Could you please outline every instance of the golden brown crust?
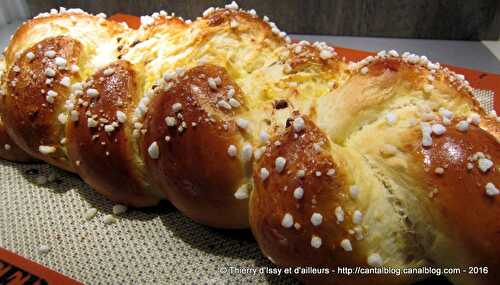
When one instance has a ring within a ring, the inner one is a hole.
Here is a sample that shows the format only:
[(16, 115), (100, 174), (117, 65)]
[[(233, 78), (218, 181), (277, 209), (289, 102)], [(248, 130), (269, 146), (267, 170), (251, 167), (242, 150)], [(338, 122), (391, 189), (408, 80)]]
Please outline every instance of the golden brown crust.
[[(134, 102), (137, 102), (138, 92), (136, 71), (127, 61), (117, 61), (95, 73), (87, 82), (87, 86), (78, 98), (77, 110), (79, 115), (78, 121), (69, 123), (67, 134), (69, 154), (79, 175), (95, 190), (112, 200), (116, 202), (139, 207), (155, 205), (160, 199), (152, 195), (145, 190), (146, 183), (136, 168), (130, 141), (133, 139), (130, 133), (131, 123), (127, 122), (128, 114), (132, 113)], [(97, 90), (98, 94), (95, 98), (87, 95), (90, 89)], [(95, 126), (89, 128), (89, 123)], [(119, 119), (117, 112), (121, 112)]]
[[(394, 110), (402, 109), (408, 106), (431, 108), (436, 112), (441, 106), (450, 110), (456, 115), (467, 116), (472, 112), (478, 113), (482, 117), (486, 116), (485, 111), (480, 107), (478, 102), (466, 88), (459, 88), (458, 80), (450, 81), (449, 75), (440, 69), (431, 70), (419, 64), (412, 64), (399, 57), (385, 57), (371, 61), (358, 70), (353, 71), (349, 78), (333, 92), (318, 99), (316, 106), (317, 114), (335, 114), (335, 119), (328, 115), (315, 117), (315, 121), (322, 130), (326, 131), (332, 140), (337, 143), (342, 144), (353, 134), (380, 117)], [(427, 84), (433, 88), (431, 92), (424, 91)], [(365, 68), (364, 72), (359, 71)]]
[[(321, 251), (325, 250), (324, 245), (336, 244), (339, 251), (339, 237), (349, 229), (339, 226), (320, 233), (319, 228), (333, 226), (327, 215), (322, 215), (323, 221), (319, 227), (312, 227), (310, 222), (311, 212), (295, 211), (289, 201), (294, 201), (289, 184), (294, 182), (296, 178), (271, 174), (264, 182), (260, 181), (259, 165), (254, 171), (255, 188), (251, 200), (251, 224), (253, 232), (265, 254), (275, 263), (286, 266), (320, 266), (330, 265), (369, 266), (369, 254), (379, 249), (385, 265), (398, 251), (407, 254), (407, 258), (397, 262), (398, 266), (409, 267), (417, 266), (420, 262), (411, 262), (413, 254), (424, 254), (423, 258), (442, 266), (467, 266), (475, 264), (487, 264), (492, 268), (497, 266), (494, 256), (499, 255), (496, 248), (486, 254), (485, 249), (496, 244), (498, 225), (494, 220), (494, 212), (499, 209), (495, 202), (498, 196), (490, 197), (486, 194), (485, 186), (488, 182), (498, 186), (498, 177), (490, 177), (499, 170), (480, 173), (477, 178), (473, 172), (464, 184), (463, 175), (467, 173), (466, 164), (455, 153), (471, 156), (471, 152), (498, 150), (498, 123), (495, 118), (486, 118), (485, 113), (460, 81), (444, 71), (437, 69), (433, 72), (424, 66), (408, 62), (401, 58), (382, 58), (366, 64), (335, 92), (320, 99), (316, 116), (330, 137), (343, 146), (342, 153), (356, 152), (362, 155), (347, 156), (351, 161), (343, 161), (339, 152), (334, 158), (338, 165), (336, 174), (349, 171), (348, 177), (357, 175), (357, 181), (374, 179), (369, 198), (358, 199), (372, 205), (366, 209), (361, 209), (367, 223), (364, 241), (351, 242), (354, 249), (348, 255), (338, 256), (334, 251), (323, 254), (335, 260), (322, 259), (321, 255), (310, 257), (314, 250), (309, 244), (312, 234), (309, 230), (304, 238), (300, 232), (309, 228), (301, 226), (304, 221), (321, 237)], [(265, 157), (262, 163), (267, 169), (272, 168), (279, 152), (294, 171), (295, 157), (321, 161), (320, 154), (307, 153), (308, 144), (303, 142), (295, 149), (287, 149), (287, 142), (291, 139), (280, 135), (281, 146), (273, 147), (271, 158)], [(444, 135), (436, 137), (432, 146), (423, 152), (430, 152), (427, 158), (414, 159), (399, 154), (409, 155), (421, 149), (422, 141), (419, 123), (435, 118), (435, 123), (443, 123), (445, 116), (449, 116), (446, 123), (448, 131)], [(386, 217), (394, 215), (406, 223), (395, 234), (403, 234), (393, 242), (380, 246), (382, 242), (376, 237), (391, 238), (392, 230), (385, 234), (377, 231), (384, 226)], [(459, 119), (449, 120), (453, 116), (469, 123), (472, 135), (462, 144), (464, 134), (456, 129)], [(338, 279), (300, 277), (309, 282), (343, 283), (355, 283), (357, 280), (344, 280)], [(434, 172), (438, 166), (424, 168), (420, 163), (434, 160), (443, 163), (445, 169), (442, 177)], [(294, 227), (286, 228), (281, 225), (286, 213), (301, 224), (299, 232)], [(464, 210), (469, 199), (462, 199), (461, 195), (475, 195), (473, 200), (475, 216)], [(360, 283), (371, 282), (406, 282), (389, 275), (376, 280), (363, 279)], [(391, 207), (387, 208), (375, 198), (381, 195), (373, 183), (378, 183), (385, 188), (383, 198)], [(493, 272), (489, 277), (479, 278), (476, 282), (494, 285), (498, 277)], [(340, 195), (349, 183), (349, 178), (335, 180), (340, 183), (340, 190), (332, 191)], [(453, 170), (452, 161), (461, 160), (462, 169), (458, 172)], [(432, 199), (439, 199), (440, 191), (447, 191), (447, 199), (437, 203)], [(452, 276), (455, 282), (471, 282), (471, 278)], [(421, 249), (414, 252), (404, 250), (412, 244)], [(312, 189), (328, 189), (333, 185), (317, 185)], [(359, 174), (352, 165), (366, 165)], [(349, 199), (337, 204), (343, 207), (349, 206)], [(334, 205), (337, 198), (329, 197), (325, 200)], [(381, 217), (373, 216), (373, 212), (384, 211)], [(450, 255), (449, 249), (454, 249), (459, 257)], [(475, 221), (481, 216), (489, 216), (479, 223)], [(331, 216), (335, 206), (326, 207)], [(497, 153), (488, 157), (495, 163)], [(480, 119), (480, 128), (474, 125), (476, 121)], [(441, 179), (442, 185), (432, 179)], [(404, 232), (411, 233), (408, 237), (404, 237)], [(434, 192), (441, 187), (445, 189)]]
[(12, 161), (17, 162), (31, 162), (36, 161), (32, 157), (25, 152), (15, 144), (8, 134), (5, 126), (0, 117), (0, 158), (3, 159)]
[(333, 48), (326, 57), (324, 56), (323, 58), (320, 56), (321, 52), (318, 48), (312, 45), (308, 44), (297, 44), (289, 46), (290, 60), (289, 58), (290, 66), (296, 71), (297, 71), (310, 66), (318, 66), (333, 74), (337, 75), (343, 73), (342, 67), (340, 63), (344, 63), (342, 59), (336, 56), (335, 51), (334, 53)]
[[(447, 227), (450, 238), (458, 240), (468, 253), (472, 255), (471, 265), (473, 264), (498, 268), (500, 260), (496, 257), (500, 256), (500, 237), (499, 233), (500, 227), (500, 196), (489, 197), (486, 192), (486, 186), (489, 182), (500, 186), (500, 169), (498, 163), (500, 159), (500, 149), (498, 141), (489, 133), (471, 124), (466, 132), (459, 131), (455, 128), (448, 128), (445, 134), (434, 137), (432, 146), (427, 148), (419, 147), (417, 158), (423, 165), (422, 178), (425, 186), (421, 188), (429, 191), (432, 200), (431, 204), (439, 215), (440, 223)], [(500, 280), (500, 275), (496, 270), (492, 270), (488, 276), (489, 284), (497, 284)], [(480, 159), (487, 159), (493, 161), (494, 165), (486, 171), (480, 169)], [(435, 173), (438, 168), (443, 168), (443, 172)], [(451, 125), (455, 125), (459, 121), (454, 121)], [(447, 262), (453, 263), (454, 259)]]
[[(362, 237), (354, 239), (355, 235), (365, 235), (366, 228), (355, 223), (353, 217), (356, 206), (349, 193), (349, 186), (353, 178), (351, 174), (346, 172), (346, 161), (341, 157), (334, 157), (328, 138), (306, 117), (301, 117), (305, 120), (304, 130), (296, 132), (291, 125), (282, 133), (275, 137), (254, 172), (254, 180), (255, 188), (251, 196), (250, 219), (253, 233), (265, 255), (279, 266), (303, 268), (312, 267), (318, 270), (328, 269), (331, 274), (298, 274), (298, 278), (308, 284), (380, 284), (398, 284), (409, 277), (400, 277), (384, 275), (369, 275), (362, 277), (332, 273), (339, 267), (366, 267), (367, 253), (365, 252)], [(276, 161), (278, 157), (286, 158), (286, 165), (282, 172), (276, 171)], [(348, 239), (353, 249), (349, 251), (343, 249), (341, 242)], [(269, 176), (263, 181), (261, 174), (262, 167), (270, 172)], [(293, 225), (286, 225), (285, 215), (293, 218)], [(342, 209), (342, 221), (337, 218), (336, 208)], [(319, 224), (313, 224), (313, 219), (321, 216)], [(296, 188), (301, 188), (302, 195), (297, 196)], [(320, 242), (315, 244), (314, 238), (319, 238)], [(298, 173), (303, 170), (305, 171), (303, 175)]]
[[(239, 158), (228, 156), (228, 147), (233, 144), (241, 151), (243, 136), (236, 125), (234, 119), (245, 107), (244, 99), (238, 87), (222, 68), (211, 65), (202, 65), (189, 70), (166, 83), (168, 91), (160, 87), (157, 94), (150, 103), (144, 124), (146, 131), (141, 147), (148, 171), (154, 185), (163, 191), (168, 199), (181, 211), (192, 219), (201, 223), (219, 227), (234, 228), (248, 227), (247, 199), (239, 200), (233, 195), (242, 184), (247, 183), (244, 179), (245, 169), (248, 163), (241, 162)], [(234, 98), (240, 102), (241, 106), (230, 110), (218, 107), (217, 103), (222, 99), (228, 100), (227, 90), (230, 85), (234, 90)], [(158, 145), (159, 159), (153, 159), (147, 150), (155, 141)], [(216, 91), (208, 85), (209, 78), (221, 78)], [(169, 127), (166, 123), (167, 116), (175, 120), (175, 124)], [(175, 104), (180, 104), (180, 110), (175, 112)]]
[[(473, 95), (467, 89), (461, 86), (462, 82), (450, 76), (447, 71), (440, 69), (436, 69), (432, 72), (424, 65), (409, 63), (398, 57), (394, 58), (386, 58), (377, 60), (367, 65), (368, 71), (368, 76), (380, 76), (387, 71), (393, 72), (398, 74), (398, 79), (405, 83), (409, 83), (415, 89), (421, 89), (426, 82), (432, 83), (436, 82), (445, 85), (440, 88), (452, 90), (454, 100), (458, 100), (467, 101), (473, 111), (478, 112), (485, 116), (484, 110), (480, 107), (479, 103)], [(429, 76), (435, 77), (433, 80), (428, 80)]]
[[(25, 22), (20, 26), (14, 35), (5, 52), (5, 56), (8, 67), (16, 60), (20, 52), (24, 52), (29, 46), (49, 37), (64, 36), (79, 36), (79, 32), (90, 33), (87, 40), (95, 36), (97, 39), (104, 34), (108, 36), (118, 35), (128, 31), (123, 26), (113, 21), (107, 21), (99, 17), (85, 13), (83, 12), (68, 12), (56, 14), (51, 14), (40, 16)], [(101, 38), (100, 40), (104, 41), (108, 39)], [(91, 39), (90, 42), (94, 41)]]
[[(254, 170), (253, 178), (255, 187), (251, 199), (251, 219), (252, 229), (264, 253), (272, 258), (276, 264), (291, 266), (308, 265), (313, 266), (328, 264), (335, 258), (330, 252), (332, 245), (338, 244), (337, 240), (342, 234), (346, 234), (346, 230), (329, 227), (336, 224), (331, 222), (333, 211), (326, 211), (326, 200), (331, 205), (339, 205), (344, 198), (340, 191), (341, 187), (339, 183), (343, 179), (341, 173), (337, 173), (335, 177), (326, 175), (329, 169), (335, 169), (336, 165), (326, 150), (316, 151), (312, 145), (321, 142), (326, 143), (320, 148), (328, 150), (328, 139), (306, 118), (305, 130), (296, 134), (291, 126), (282, 134), (275, 137)], [(317, 250), (310, 250), (310, 242), (312, 233), (321, 237), (322, 233), (327, 233), (328, 240), (324, 240), (324, 246)], [(313, 227), (309, 220), (313, 212), (329, 212), (324, 218), (325, 226), (318, 228)], [(293, 221), (301, 227), (297, 231), (294, 227), (284, 228), (281, 223), (285, 213), (290, 213), (293, 217)], [(275, 162), (278, 157), (286, 158), (286, 168), (280, 173), (275, 169)], [(294, 199), (294, 190), (300, 186), (304, 189), (302, 199)], [(264, 181), (261, 176), (261, 168), (269, 171), (269, 175)], [(297, 176), (300, 170), (305, 170), (303, 179)], [(319, 171), (323, 174), (317, 177), (314, 171)]]
[[(78, 64), (82, 46), (79, 42), (71, 38), (61, 36), (46, 39), (25, 51), (15, 62), (8, 72), (6, 83), (9, 96), (3, 96), (2, 109), (3, 119), (8, 127), (7, 131), (15, 142), (25, 151), (34, 157), (44, 160), (69, 171), (73, 171), (73, 168), (69, 162), (61, 141), (64, 136), (64, 125), (58, 122), (58, 114), (64, 110), (64, 105), (70, 89), (60, 83), (63, 78), (78, 79), (78, 75), (71, 72), (71, 65)], [(48, 153), (41, 153), (40, 146), (54, 147), (55, 151)], [(65, 63), (61, 65), (56, 64), (57, 58), (63, 58)], [(53, 52), (51, 56), (47, 56), (47, 52)], [(51, 91), (58, 95), (50, 96)], [(29, 52), (33, 57), (28, 56)]]
[[(238, 32), (245, 33), (252, 31), (248, 29), (255, 29), (260, 32), (265, 34), (265, 38), (274, 40), (282, 43), (285, 41), (278, 35), (273, 33), (271, 26), (260, 18), (243, 11), (231, 10), (225, 9), (221, 9), (207, 15), (202, 18), (205, 24), (209, 27), (216, 27), (224, 25), (231, 27), (231, 20), (235, 20), (238, 25), (231, 28), (236, 29), (244, 29)], [(247, 23), (247, 25), (243, 25), (243, 27), (239, 27), (241, 22)]]

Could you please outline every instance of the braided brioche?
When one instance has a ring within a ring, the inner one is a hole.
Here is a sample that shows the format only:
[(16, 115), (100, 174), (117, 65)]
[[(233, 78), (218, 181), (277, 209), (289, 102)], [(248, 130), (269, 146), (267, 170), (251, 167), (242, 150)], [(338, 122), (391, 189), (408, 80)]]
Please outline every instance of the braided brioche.
[[(2, 78), (1, 114), (6, 130), (13, 142), (23, 150), (12, 156), (0, 152), (3, 158), (26, 160), (28, 155), (77, 174), (96, 191), (116, 202), (138, 207), (150, 206), (165, 198), (191, 219), (210, 226), (226, 228), (250, 228), (264, 253), (276, 265), (301, 267), (378, 266), (413, 268), (421, 266), (490, 266), (487, 276), (450, 275), (450, 279), (458, 284), (497, 284), (500, 251), (499, 192), (500, 124), (496, 114), (486, 114), (471, 95), (471, 88), (462, 77), (422, 57), (407, 53), (383, 52), (357, 63), (348, 63), (323, 43), (294, 43), (269, 20), (258, 18), (253, 10), (245, 13), (233, 2), (224, 9), (210, 9), (195, 21), (185, 21), (162, 12), (143, 18), (139, 30), (76, 10), (54, 11), (24, 23), (15, 34), (5, 52), (5, 74)], [(315, 283), (406, 284), (428, 277), (424, 275), (372, 275), (361, 278), (352, 276), (302, 274), (301, 280)]]
[[(0, 158), (17, 162), (29, 162), (33, 161), (32, 157), (25, 152), (15, 144), (8, 134), (5, 126), (0, 115)], [(0, 82), (3, 82), (3, 78), (5, 75), (5, 61), (3, 56), (0, 56)], [(4, 96), (4, 92), (0, 84), (0, 96)]]

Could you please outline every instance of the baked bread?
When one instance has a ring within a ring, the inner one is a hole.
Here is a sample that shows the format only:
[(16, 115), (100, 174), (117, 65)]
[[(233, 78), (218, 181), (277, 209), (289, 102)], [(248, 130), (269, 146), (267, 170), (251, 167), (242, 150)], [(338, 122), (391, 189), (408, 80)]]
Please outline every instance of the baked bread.
[[(80, 175), (93, 189), (116, 202), (138, 207), (150, 206), (165, 198), (193, 220), (213, 227), (251, 229), (264, 254), (277, 265), (336, 269), (337, 266), (386, 267), (405, 269), (423, 266), (448, 267), (489, 266), (488, 275), (455, 274), (448, 277), (456, 284), (498, 284), (500, 259), (500, 200), (499, 195), (500, 123), (496, 114), (486, 114), (471, 94), (471, 88), (464, 78), (421, 56), (385, 51), (356, 63), (348, 63), (324, 43), (293, 42), (267, 18), (259, 19), (254, 10), (242, 12), (234, 2), (221, 9), (210, 8), (196, 21), (184, 20), (162, 12), (144, 17), (138, 30), (77, 10), (61, 10), (41, 15), (23, 24), (15, 34), (5, 52), (6, 74), (3, 78), (0, 109), (8, 134), (18, 146), (31, 156)], [(408, 284), (426, 278), (430, 274), (375, 275), (297, 274), (303, 282), (349, 284)]]
[[(0, 115), (0, 158), (3, 159), (12, 161), (17, 162), (34, 162), (33, 158), (25, 152), (15, 144), (8, 134), (5, 126)], [(3, 82), (3, 76), (5, 76), (5, 61), (3, 57), (4, 56), (0, 56), (0, 82)], [(0, 88), (0, 96), (3, 96), (5, 92)]]

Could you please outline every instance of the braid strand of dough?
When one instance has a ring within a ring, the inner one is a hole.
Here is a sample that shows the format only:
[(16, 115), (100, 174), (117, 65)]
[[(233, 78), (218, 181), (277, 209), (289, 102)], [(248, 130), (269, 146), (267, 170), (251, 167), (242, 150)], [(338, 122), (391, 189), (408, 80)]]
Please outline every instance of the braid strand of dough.
[[(422, 56), (383, 51), (356, 63), (348, 63), (324, 43), (293, 42), (266, 17), (259, 19), (254, 10), (242, 11), (234, 2), (225, 8), (209, 9), (196, 21), (184, 20), (162, 12), (141, 18), (142, 24), (138, 30), (74, 9), (53, 11), (26, 22), (18, 29), (4, 53), (5, 58), (0, 66), (2, 83), (0, 110), (4, 136), (19, 153), (12, 156), (0, 153), (5, 158), (15, 160), (39, 159), (79, 175), (96, 191), (116, 202), (138, 207), (150, 206), (165, 198), (193, 220), (214, 227), (251, 229), (264, 254), (276, 265), (334, 269), (338, 266), (417, 268), (421, 266), (453, 267), (488, 266), (491, 270), (487, 276), (449, 275), (450, 280), (458, 284), (499, 284), (500, 276), (496, 270), (500, 264), (500, 202), (499, 198), (500, 120), (495, 113), (486, 114), (471, 94), (472, 89), (464, 78)], [(424, 275), (368, 275), (362, 278), (335, 274), (326, 275), (300, 274), (299, 278), (308, 283), (367, 284), (410, 284), (428, 276)]]

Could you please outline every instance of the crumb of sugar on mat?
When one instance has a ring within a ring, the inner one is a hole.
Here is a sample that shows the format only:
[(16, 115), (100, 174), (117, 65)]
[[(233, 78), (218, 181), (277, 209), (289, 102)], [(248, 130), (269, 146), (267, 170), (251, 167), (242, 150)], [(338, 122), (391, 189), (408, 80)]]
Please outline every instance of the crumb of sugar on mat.
[(127, 206), (119, 204), (117, 204), (113, 206), (112, 211), (114, 215), (119, 215), (125, 213), (127, 210), (128, 209)]
[(88, 221), (94, 218), (95, 217), (97, 213), (97, 209), (95, 208), (91, 208), (87, 210), (84, 215), (84, 218)]
[(104, 216), (103, 221), (106, 225), (108, 225), (116, 223), (117, 220), (116, 219), (113, 215), (109, 214)]
[(47, 245), (40, 245), (38, 249), (38, 252), (42, 254), (46, 254), (52, 249)]

